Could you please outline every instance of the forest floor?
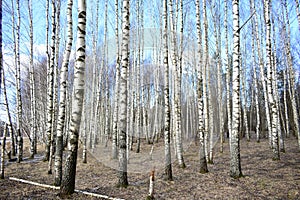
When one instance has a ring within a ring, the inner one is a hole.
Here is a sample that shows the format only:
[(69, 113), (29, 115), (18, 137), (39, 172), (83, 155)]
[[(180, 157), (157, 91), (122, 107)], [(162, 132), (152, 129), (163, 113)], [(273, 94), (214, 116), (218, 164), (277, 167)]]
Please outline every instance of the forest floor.
[[(237, 179), (232, 179), (229, 175), (229, 152), (228, 141), (224, 145), (224, 152), (219, 154), (219, 143), (215, 147), (214, 164), (208, 164), (209, 173), (203, 174), (199, 174), (199, 162), (198, 147), (193, 142), (185, 149), (184, 156), (186, 167), (185, 169), (179, 169), (176, 160), (173, 164), (173, 181), (163, 181), (163, 168), (157, 167), (155, 173), (155, 199), (185, 199), (189, 200), (196, 199), (300, 199), (300, 154), (296, 138), (290, 138), (286, 140), (286, 153), (281, 153), (281, 161), (272, 161), (272, 153), (268, 146), (268, 141), (265, 139), (258, 143), (254, 141), (248, 142), (244, 139), (241, 142), (241, 164), (244, 177)], [(78, 162), (76, 180), (76, 189), (82, 190), (117, 198), (138, 200), (145, 199), (148, 193), (149, 181), (149, 173), (151, 169), (136, 171), (129, 170), (128, 174), (129, 184), (128, 188), (119, 188), (115, 186), (118, 180), (116, 170), (93, 156), (93, 154), (88, 154), (88, 163), (83, 165), (81, 155), (82, 151), (80, 148), (78, 158)], [(25, 159), (22, 163), (6, 162), (5, 179), (0, 181), (0, 199), (59, 199), (57, 190), (45, 188), (10, 180), (9, 177), (13, 177), (50, 185), (54, 183), (54, 175), (47, 175), (48, 163), (42, 161), (43, 146), (39, 146), (36, 158), (32, 160), (27, 159), (29, 146), (25, 146)], [(83, 194), (75, 193), (69, 199), (97, 199), (94, 197), (88, 196)], [(143, 145), (142, 151), (148, 148), (148, 151), (151, 145)], [(163, 145), (162, 140), (158, 145)], [(132, 156), (137, 153), (131, 152)]]

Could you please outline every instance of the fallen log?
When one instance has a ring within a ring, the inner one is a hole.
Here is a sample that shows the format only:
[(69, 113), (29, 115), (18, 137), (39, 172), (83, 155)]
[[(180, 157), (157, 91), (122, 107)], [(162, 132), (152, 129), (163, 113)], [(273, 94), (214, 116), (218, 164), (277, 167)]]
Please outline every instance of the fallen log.
[[(35, 182), (22, 179), (15, 178), (13, 177), (9, 177), (9, 180), (11, 180), (20, 182), (29, 184), (42, 187), (53, 189), (57, 190), (61, 188), (60, 187), (44, 184), (39, 183)], [(78, 193), (79, 193), (91, 196), (96, 197), (112, 200), (124, 200), (122, 199), (111, 197), (104, 195), (99, 194), (75, 189), (75, 192)]]

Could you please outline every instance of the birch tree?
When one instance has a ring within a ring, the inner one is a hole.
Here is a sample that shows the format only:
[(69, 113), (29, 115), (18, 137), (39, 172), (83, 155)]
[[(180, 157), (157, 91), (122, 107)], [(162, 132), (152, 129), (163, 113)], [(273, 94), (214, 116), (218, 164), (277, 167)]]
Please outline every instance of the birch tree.
[(170, 12), (170, 16), (171, 38), (171, 52), (172, 64), (175, 70), (174, 79), (174, 112), (175, 118), (174, 116), (175, 122), (175, 137), (176, 149), (177, 157), (179, 165), (181, 168), (185, 168), (185, 165), (183, 157), (182, 135), (181, 128), (181, 74), (182, 72), (181, 67), (177, 60), (178, 53), (176, 53), (176, 47), (177, 43), (176, 40), (177, 40), (175, 28), (176, 30), (176, 28), (175, 24), (177, 20), (175, 20), (174, 15), (173, 9), (173, 4), (172, 0), (169, 1)]
[(227, 118), (227, 122), (229, 138), (230, 138), (231, 134), (232, 126), (232, 113), (230, 101), (231, 101), (230, 94), (231, 85), (230, 82), (230, 76), (231, 78), (230, 71), (231, 71), (229, 63), (229, 52), (228, 31), (228, 5), (227, 0), (224, 0), (225, 12), (224, 26), (225, 30), (225, 59), (226, 77), (226, 98)]
[(7, 128), (7, 124), (5, 123), (3, 135), (1, 151), (1, 156), (0, 171), (0, 179), (4, 179), (4, 175), (5, 155), (6, 142)]
[(126, 153), (127, 147), (126, 143), (127, 135), (126, 131), (127, 119), (126, 120), (127, 114), (127, 84), (129, 64), (129, 39), (130, 23), (129, 19), (130, 1), (128, 0), (123, 0), (122, 19), (122, 45), (121, 50), (122, 58), (121, 63), (120, 86), (120, 94), (119, 99), (120, 97), (119, 112), (119, 126), (120, 130), (119, 137), (119, 178), (118, 187), (128, 187), (127, 172), (127, 157)]
[[(289, 93), (292, 105), (293, 125), (293, 130), (295, 135), (297, 135), (298, 141), (299, 151), (300, 149), (300, 138), (299, 119), (297, 109), (296, 99), (295, 90), (295, 73), (293, 68), (293, 64), (291, 52), (291, 46), (290, 42), (291, 42), (290, 36), (291, 36), (290, 24), (287, 6), (286, 0), (283, 0), (283, 4), (285, 11), (285, 15), (286, 21), (283, 29), (285, 33), (286, 37), (284, 38), (285, 42), (284, 46), (285, 48), (287, 58), (288, 70), (288, 78)], [(299, 18), (299, 11), (297, 14)]]
[(232, 0), (233, 26), (233, 62), (232, 85), (232, 123), (232, 130), (230, 138), (230, 176), (234, 178), (238, 178), (242, 176), (240, 157), (240, 149), (239, 130), (241, 113), (240, 112), (240, 57), (239, 59), (240, 53), (240, 43), (239, 14), (239, 0)]
[[(94, 18), (94, 13), (92, 13), (92, 20), (97, 22), (95, 22), (95, 30), (92, 31), (92, 42), (93, 48), (92, 46), (93, 58), (93, 62), (92, 66), (93, 70), (92, 81), (92, 92), (91, 96), (92, 100), (91, 105), (91, 110), (95, 110), (96, 108), (96, 103), (94, 102), (97, 102), (96, 94), (97, 88), (97, 54), (98, 34), (98, 30), (99, 22), (98, 24), (99, 8), (99, 0), (97, 0), (96, 3), (96, 20), (93, 20)], [(95, 147), (94, 146), (95, 141), (93, 141), (94, 137), (96, 133), (96, 128), (95, 128), (97, 112), (90, 112), (90, 119), (89, 140), (89, 148)]]
[(69, 62), (71, 51), (73, 40), (73, 29), (72, 14), (73, 0), (68, 0), (67, 11), (67, 45), (64, 53), (62, 67), (60, 73), (60, 98), (59, 109), (57, 127), (56, 149), (55, 158), (55, 179), (54, 183), (57, 187), (61, 184), (62, 174), (62, 166), (63, 144), (63, 138), (64, 128), (66, 116), (66, 102), (67, 84), (68, 70)]
[(198, 53), (198, 59), (199, 57), (198, 63), (198, 67), (197, 71), (198, 77), (198, 84), (197, 88), (198, 102), (198, 130), (200, 146), (199, 148), (200, 160), (200, 173), (204, 173), (208, 172), (206, 157), (205, 152), (204, 133), (203, 109), (203, 88), (202, 71), (203, 67), (202, 62), (202, 42), (200, 14), (200, 5), (199, 0), (196, 0), (196, 19), (197, 33)]
[(74, 76), (72, 104), (71, 117), (69, 131), (68, 129), (70, 139), (69, 140), (69, 148), (67, 152), (67, 156), (64, 173), (61, 184), (60, 191), (61, 196), (69, 195), (74, 193), (75, 185), (76, 168), (78, 147), (78, 140), (82, 113), (84, 94), (85, 79), (84, 81), (85, 73), (85, 68), (86, 46), (85, 36), (86, 34), (86, 0), (78, 0), (78, 16), (77, 33), (76, 56), (76, 61), (74, 71)]
[(164, 169), (164, 173), (166, 180), (172, 180), (172, 172), (171, 153), (170, 144), (171, 140), (170, 135), (170, 107), (169, 82), (169, 74), (168, 53), (168, 15), (167, 0), (164, 0), (163, 3), (163, 50), (164, 58), (163, 62), (164, 66), (164, 82), (165, 80), (164, 87), (164, 103), (165, 101), (164, 110), (164, 150), (165, 154)]
[(20, 60), (20, 28), (21, 24), (20, 7), (19, 1), (18, 0), (16, 4), (17, 10), (17, 18), (16, 37), (16, 47), (15, 51), (16, 55), (16, 82), (17, 106), (17, 144), (18, 148), (17, 155), (17, 161), (18, 163), (22, 161), (23, 159), (23, 139), (21, 130), (22, 126), (22, 107), (21, 88), (21, 78), (20, 67), (21, 69)]
[(15, 141), (15, 137), (14, 128), (13, 130), (11, 115), (9, 105), (7, 93), (5, 79), (5, 71), (6, 70), (2, 69), (1, 76), (2, 87), (3, 91), (4, 103), (6, 110), (7, 117), (8, 123), (8, 131), (11, 138), (11, 148), (12, 156), (15, 156), (16, 154)]
[(34, 75), (33, 56), (33, 21), (32, 4), (32, 0), (28, 0), (28, 5), (29, 19), (30, 25), (29, 23), (30, 29), (30, 60), (29, 64), (30, 82), (30, 87), (31, 107), (31, 119), (30, 124), (31, 122), (30, 129), (31, 127), (30, 134), (30, 157), (33, 158), (36, 151), (36, 103), (35, 84)]
[(119, 24), (118, 26), (119, 18), (118, 20), (119, 14), (119, 5), (118, 0), (115, 0), (115, 11), (116, 15), (115, 20), (115, 29), (116, 49), (116, 64), (115, 85), (114, 106), (113, 119), (112, 146), (112, 159), (116, 159), (117, 157), (117, 150), (118, 122), (119, 99), (119, 90), (120, 82), (119, 84), (120, 76), (120, 67), (119, 48)]
[(277, 129), (278, 118), (276, 104), (274, 97), (274, 93), (273, 89), (275, 89), (273, 86), (273, 82), (276, 80), (273, 80), (272, 74), (275, 73), (272, 69), (272, 65), (271, 58), (272, 54), (271, 41), (271, 30), (270, 9), (270, 0), (266, 0), (265, 3), (265, 11), (266, 31), (266, 52), (267, 60), (266, 58), (267, 74), (267, 78), (268, 96), (271, 113), (271, 129), (272, 139), (273, 159), (276, 160), (280, 160), (279, 153), (278, 130)]
[[(255, 97), (255, 102), (256, 120), (256, 142), (260, 142), (260, 112), (258, 97), (259, 92), (258, 85), (256, 61), (255, 46), (255, 22), (253, 22), (252, 25), (252, 33), (251, 31), (252, 37), (251, 43), (252, 51), (252, 67), (253, 73), (254, 89), (253, 89)], [(254, 0), (250, 0), (250, 13), (254, 13)]]
[(53, 104), (54, 84), (54, 78), (55, 48), (55, 41), (56, 21), (56, 5), (56, 1), (52, 0), (52, 17), (51, 23), (52, 23), (51, 44), (51, 50), (49, 54), (48, 52), (49, 65), (47, 68), (47, 113), (46, 134), (46, 145), (44, 161), (49, 161), (50, 159), (51, 141), (53, 126)]
[(271, 142), (270, 131), (271, 133), (271, 122), (270, 113), (268, 96), (267, 91), (266, 80), (264, 66), (264, 62), (261, 44), (259, 36), (258, 17), (258, 15), (256, 11), (256, 7), (254, 2), (253, 6), (254, 8), (254, 17), (255, 29), (254, 33), (255, 33), (256, 46), (258, 55), (258, 59), (260, 71), (260, 77), (263, 90), (264, 101), (266, 117), (267, 125), (268, 128), (269, 142)]

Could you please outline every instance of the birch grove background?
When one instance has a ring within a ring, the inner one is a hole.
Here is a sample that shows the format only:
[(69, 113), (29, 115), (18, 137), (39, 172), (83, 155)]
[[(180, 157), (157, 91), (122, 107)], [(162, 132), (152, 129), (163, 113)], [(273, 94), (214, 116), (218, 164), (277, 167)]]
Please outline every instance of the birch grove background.
[(23, 161), (24, 139), (30, 139), (30, 159), (36, 157), (38, 144), (44, 148), (43, 160), (49, 164), (44, 173), (55, 174), (55, 186), (61, 186), (61, 194), (74, 193), (78, 148), (83, 148), (83, 163), (89, 162), (87, 152), (91, 153), (97, 160), (118, 171), (118, 186), (128, 187), (127, 171), (141, 173), (154, 168), (164, 171), (164, 178), (172, 180), (172, 167), (186, 168), (185, 151), (193, 144), (198, 145), (200, 173), (209, 173), (209, 164), (214, 164), (215, 153), (223, 152), (224, 146), (230, 146), (230, 176), (236, 178), (242, 177), (243, 164), (240, 159), (240, 141), (259, 142), (267, 139), (273, 160), (280, 160), (281, 154), (286, 150), (285, 141), (288, 137), (296, 140), (300, 151), (299, 113), (300, 99), (300, 9), (298, 0), (257, 1), (251, 0), (210, 0), (165, 0), (161, 1), (139, 0), (64, 0), (49, 1), (37, 0), (1, 0), (1, 102), (0, 106), (1, 126), (1, 137), (6, 137), (2, 130), (7, 131), (6, 140), (11, 144), (6, 148), (19, 163)]

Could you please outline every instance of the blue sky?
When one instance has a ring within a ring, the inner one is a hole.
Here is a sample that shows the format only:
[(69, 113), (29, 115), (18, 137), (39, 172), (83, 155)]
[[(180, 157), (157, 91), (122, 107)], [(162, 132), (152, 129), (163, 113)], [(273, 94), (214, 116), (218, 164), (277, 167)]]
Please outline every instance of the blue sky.
[[(46, 26), (45, 22), (46, 12), (46, 7), (45, 0), (32, 0), (33, 4), (33, 21), (34, 37), (35, 55), (38, 56), (44, 55), (45, 51), (45, 34)], [(4, 42), (4, 64), (8, 66), (12, 66), (13, 58), (12, 48), (13, 46), (11, 24), (11, 13), (9, 12), (11, 4), (11, 0), (4, 0), (3, 5), (4, 10), (3, 17), (3, 26), (4, 34), (3, 38)], [(294, 52), (292, 52), (294, 56), (295, 66), (297, 68), (299, 73), (300, 64), (299, 55), (300, 44), (298, 23), (295, 9), (294, 0), (288, 0), (289, 8), (288, 7), (291, 26), (291, 41)], [(28, 55), (29, 40), (28, 33), (29, 29), (28, 20), (28, 1), (20, 0), (22, 20), (21, 31), (21, 58), (25, 64), (27, 61), (26, 55)], [(157, 10), (161, 9), (161, 1), (144, 0), (144, 27), (148, 28), (151, 27), (159, 26), (159, 18), (160, 16)], [(184, 0), (184, 8), (186, 11), (185, 34), (192, 38), (196, 38), (196, 29), (194, 28), (195, 20), (195, 15), (194, 0)], [(87, 7), (87, 15), (88, 19), (87, 26), (87, 46), (88, 52), (92, 47), (91, 43), (92, 39), (92, 29), (95, 23), (96, 4), (96, 0), (88, 0)], [(109, 32), (108, 37), (114, 41), (114, 23), (115, 19), (114, 4), (115, 0), (109, 0), (108, 9), (109, 17), (108, 30)], [(104, 0), (99, 0), (99, 16), (98, 20), (99, 24), (98, 34), (99, 44), (101, 44), (103, 40), (104, 22)], [(62, 0), (61, 17), (61, 46), (60, 50), (63, 51), (63, 49), (65, 38), (66, 4), (66, 0)], [(240, 12), (241, 16), (241, 24), (251, 15), (249, 5), (249, 0), (241, 0)], [(214, 50), (214, 46), (215, 40), (213, 36), (213, 27), (211, 24), (209, 37), (210, 45), (210, 49), (211, 55)], [(135, 28), (135, 23), (133, 19), (135, 18), (135, 9), (137, 0), (133, 0), (131, 3), (131, 13), (132, 27)], [(76, 24), (77, 12), (77, 1), (74, 0), (73, 5), (73, 23)], [(249, 42), (251, 35), (247, 33), (247, 29), (250, 25), (251, 20), (244, 28), (242, 32), (246, 37)], [(279, 11), (280, 1), (273, 1), (273, 12)], [(221, 5), (220, 9), (221, 13), (220, 18), (222, 24), (224, 16), (223, 9), (224, 11), (223, 5)], [(76, 26), (74, 26), (74, 38), (73, 49), (75, 48), (76, 30)], [(208, 9), (208, 18), (215, 14)], [(229, 4), (229, 22), (231, 18), (230, 3)], [(229, 27), (229, 34), (231, 34), (231, 27)], [(275, 25), (279, 25), (278, 21), (279, 17)], [(192, 29), (192, 33), (189, 33), (190, 29)], [(13, 76), (10, 81), (14, 81)], [(261, 13), (259, 9), (257, 13)], [(50, 11), (50, 18), (51, 16), (51, 9)]]

